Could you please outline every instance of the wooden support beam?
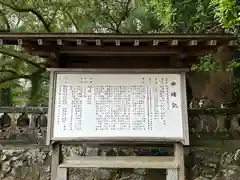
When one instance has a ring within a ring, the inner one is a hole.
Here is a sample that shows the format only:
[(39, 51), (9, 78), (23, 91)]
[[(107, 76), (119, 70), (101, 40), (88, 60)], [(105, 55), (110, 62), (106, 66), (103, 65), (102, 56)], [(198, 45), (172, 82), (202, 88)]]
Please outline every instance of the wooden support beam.
[(179, 169), (178, 172), (179, 170), (178, 176), (179, 176), (178, 180), (185, 180), (185, 172), (184, 157), (184, 148), (182, 144), (180, 143), (176, 143), (174, 146), (174, 150), (175, 162), (179, 165)]
[(8, 32), (6, 33), (0, 33), (0, 38), (59, 38), (63, 39), (72, 38), (78, 38), (85, 39), (89, 38), (93, 39), (94, 38), (98, 39), (99, 37), (103, 38), (114, 39), (124, 38), (125, 39), (135, 39), (139, 37), (141, 37), (141, 39), (171, 39), (221, 39), (232, 39), (237, 38), (233, 36), (228, 34), (166, 34), (168, 33), (162, 34), (141, 34), (143, 35), (135, 34), (122, 34), (96, 33), (89, 34), (85, 33), (27, 33), (29, 32), (21, 33)]
[[(90, 48), (87, 46), (77, 46), (75, 47), (67, 47), (57, 50), (60, 52), (58, 53), (71, 54), (75, 54), (82, 55), (89, 54), (90, 56), (97, 55), (125, 55), (123, 56), (132, 55), (144, 55), (142, 54), (151, 55), (158, 55), (173, 54), (177, 54), (181, 52), (181, 48), (172, 48), (160, 47), (152, 48), (152, 46), (147, 47), (137, 46), (139, 47), (132, 46), (128, 48), (127, 47), (121, 48), (120, 48), (116, 46), (112, 46), (105, 49), (100, 46), (97, 46)], [(47, 51), (48, 51), (47, 47), (46, 50)]]
[(56, 143), (52, 144), (52, 154), (51, 169), (51, 180), (56, 180), (58, 176), (58, 168), (60, 160), (60, 155), (61, 145), (59, 143)]
[(142, 51), (142, 53), (139, 49), (139, 52), (134, 51), (130, 52), (124, 51), (120, 52), (114, 51), (102, 51), (98, 50), (94, 51), (88, 50), (90, 51), (83, 51), (67, 50), (60, 50), (59, 52), (62, 54), (84, 55), (95, 56), (110, 56), (108, 55), (114, 56), (112, 55), (121, 56), (138, 56), (143, 55), (150, 56), (165, 55), (174, 54), (178, 54), (178, 52), (176, 51), (162, 51), (156, 52), (158, 51), (146, 52)]
[(68, 169), (66, 168), (58, 168), (57, 180), (68, 180)]
[(92, 157), (82, 156), (80, 157), (67, 157), (62, 161), (64, 162), (59, 165), (60, 168), (140, 168), (159, 169), (178, 168), (178, 164), (175, 161), (175, 160), (173, 156), (104, 156), (100, 156)]
[(178, 169), (167, 169), (166, 172), (166, 180), (179, 180), (178, 175)]
[(115, 44), (116, 46), (120, 46), (120, 40), (115, 40)]
[(62, 39), (57, 39), (57, 45), (63, 45)]
[(4, 40), (0, 39), (0, 45), (3, 45), (3, 41)]

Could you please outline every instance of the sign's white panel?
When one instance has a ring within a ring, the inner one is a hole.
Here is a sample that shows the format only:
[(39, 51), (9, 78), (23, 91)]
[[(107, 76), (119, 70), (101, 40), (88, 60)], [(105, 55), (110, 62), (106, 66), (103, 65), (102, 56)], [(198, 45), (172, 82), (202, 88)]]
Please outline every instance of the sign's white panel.
[(183, 139), (183, 122), (182, 108), (181, 75), (179, 74), (96, 74), (58, 73), (56, 79), (56, 86), (54, 110), (54, 120), (53, 138), (112, 138), (151, 138), (170, 138)]

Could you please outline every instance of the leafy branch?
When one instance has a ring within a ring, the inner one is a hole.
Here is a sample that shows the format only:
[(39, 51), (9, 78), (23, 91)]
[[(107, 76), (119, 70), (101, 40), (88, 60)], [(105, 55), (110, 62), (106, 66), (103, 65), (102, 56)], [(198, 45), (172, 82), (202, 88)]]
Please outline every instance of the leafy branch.
[(127, 19), (129, 16), (130, 12), (130, 8), (129, 8), (131, 1), (132, 0), (128, 0), (126, 4), (124, 13), (122, 17), (117, 25), (117, 32), (118, 32), (121, 25), (123, 21)]
[(80, 29), (78, 25), (70, 13), (66, 10), (63, 11), (67, 14), (67, 15), (71, 21), (78, 32), (80, 31)]
[[(103, 2), (107, 10), (107, 12), (104, 17), (105, 17), (106, 20), (110, 23), (111, 27), (112, 28), (107, 28), (111, 30), (112, 30), (117, 33), (121, 33), (120, 31), (120, 27), (122, 24), (122, 22), (128, 18), (131, 10), (130, 7), (131, 0), (127, 0), (126, 4), (125, 2), (124, 5), (124, 10), (123, 14), (120, 19), (119, 21), (115, 20), (111, 14), (110, 13), (111, 11), (108, 4), (106, 0), (101, 1)], [(99, 4), (98, 3), (98, 8), (100, 8)]]
[(50, 26), (54, 20), (55, 16), (56, 18), (57, 13), (61, 6), (62, 5), (58, 5), (54, 12), (52, 17), (50, 18), (52, 19), (48, 22), (47, 26), (50, 27)]
[(4, 77), (3, 79), (0, 79), (0, 84), (2, 84), (6, 82), (11, 81), (18, 79), (24, 78), (25, 79), (30, 79), (31, 77), (31, 75), (27, 75), (21, 74), (21, 75), (16, 72), (16, 71), (8, 69), (2, 69), (1, 71), (0, 69), (0, 73), (9, 73), (12, 75), (8, 77)]
[(1, 17), (3, 20), (5, 24), (7, 29), (5, 30), (3, 30), (9, 32), (11, 28), (8, 20), (6, 16), (2, 10), (1, 8), (0, 13)]
[(5, 55), (10, 56), (23, 61), (27, 63), (32, 65), (33, 66), (37, 68), (39, 68), (46, 69), (41, 66), (41, 65), (30, 60), (29, 59), (25, 54), (18, 52), (15, 51), (15, 52), (10, 49), (4, 48), (0, 48), (0, 53), (4, 54)]
[(17, 12), (23, 12), (28, 13), (30, 12), (34, 14), (42, 23), (47, 32), (51, 32), (50, 24), (52, 23), (48, 23), (40, 13), (41, 12), (39, 12), (36, 10), (32, 8), (22, 8), (12, 5), (9, 4), (4, 2), (5, 1), (0, 1), (0, 5), (1, 3), (2, 5), (7, 7)]
[(111, 27), (111, 30), (116, 31), (114, 32), (119, 33), (117, 25), (119, 23), (112, 17), (114, 16), (111, 16), (110, 12), (111, 12), (107, 2), (105, 0), (101, 1), (105, 4), (107, 10), (107, 14), (104, 15), (106, 16), (104, 16), (106, 20), (110, 23)]
[(10, 73), (14, 75), (19, 76), (19, 75), (16, 71), (8, 69), (2, 69), (1, 71), (0, 69), (0, 73), (6, 73), (4, 72)]

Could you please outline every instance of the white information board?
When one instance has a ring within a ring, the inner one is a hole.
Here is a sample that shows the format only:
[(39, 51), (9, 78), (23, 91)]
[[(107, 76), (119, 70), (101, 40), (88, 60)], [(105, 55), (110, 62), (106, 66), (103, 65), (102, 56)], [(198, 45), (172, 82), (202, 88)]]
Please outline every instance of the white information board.
[(135, 138), (133, 139), (142, 138), (163, 138), (184, 139), (182, 105), (181, 78), (181, 74), (114, 74), (88, 73), (84, 74), (76, 73), (57, 73), (55, 81), (55, 91), (53, 115), (53, 138), (57, 139), (64, 138)]

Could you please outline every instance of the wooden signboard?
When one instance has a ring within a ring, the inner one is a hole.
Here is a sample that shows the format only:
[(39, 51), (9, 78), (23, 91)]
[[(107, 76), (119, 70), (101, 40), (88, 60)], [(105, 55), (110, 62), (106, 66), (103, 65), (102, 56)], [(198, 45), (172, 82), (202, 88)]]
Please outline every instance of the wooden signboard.
[(174, 70), (165, 72), (164, 70), (108, 70), (56, 69), (52, 71), (52, 95), (50, 104), (51, 110), (50, 114), (52, 122), (49, 131), (49, 139), (56, 141), (70, 141), (74, 140), (79, 141), (97, 141), (101, 140), (108, 141), (167, 141), (181, 142), (187, 146), (189, 142), (185, 83), (185, 73)]

